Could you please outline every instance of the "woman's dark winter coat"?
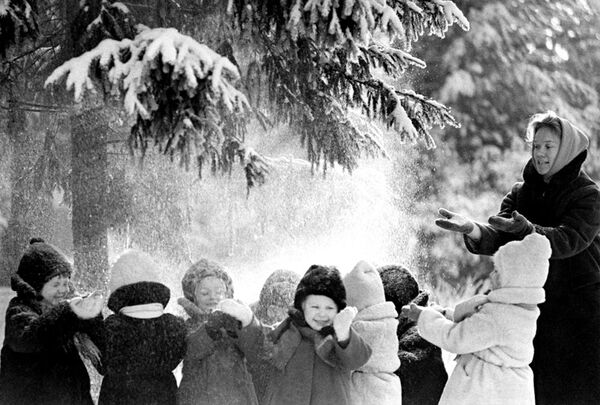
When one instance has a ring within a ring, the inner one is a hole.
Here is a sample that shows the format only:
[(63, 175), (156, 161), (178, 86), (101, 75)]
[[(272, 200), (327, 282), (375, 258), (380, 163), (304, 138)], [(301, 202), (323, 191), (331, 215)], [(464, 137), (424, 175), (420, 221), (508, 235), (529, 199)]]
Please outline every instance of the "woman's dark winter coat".
[(11, 300), (6, 311), (5, 326), (5, 338), (0, 361), (0, 403), (4, 405), (92, 405), (88, 372), (79, 355), (75, 341), (75, 333), (80, 332), (86, 333), (95, 341), (101, 331), (102, 319), (80, 320), (65, 302), (54, 307), (43, 309), (38, 295), (35, 290), (18, 276), (13, 276), (12, 287), (18, 295)]
[(167, 405), (176, 403), (177, 384), (172, 372), (182, 360), (185, 353), (185, 328), (183, 319), (167, 313), (157, 318), (143, 319), (134, 318), (118, 313), (106, 318), (105, 325), (106, 340), (103, 354), (105, 373), (100, 392), (99, 405)]
[[(441, 349), (422, 338), (419, 334), (415, 322), (400, 314), (397, 332), (399, 343), (399, 349), (400, 367), (396, 372), (402, 382), (402, 405), (437, 405), (439, 401), (448, 377), (441, 355)], [(421, 306), (427, 306), (428, 298), (427, 292), (421, 292), (412, 302)]]
[[(536, 404), (600, 404), (600, 188), (580, 169), (588, 152), (583, 151), (546, 183), (529, 160), (523, 172), (524, 182), (516, 183), (501, 204), (500, 216), (510, 218), (512, 211), (516, 210), (527, 218), (534, 225), (535, 231), (549, 238), (552, 249), (548, 279), (544, 287), (546, 292), (546, 302), (540, 305), (541, 314), (538, 320), (538, 328), (534, 343), (535, 354), (531, 366), (534, 372)], [(490, 255), (516, 236), (498, 231), (488, 225), (478, 224), (482, 232), (482, 238), (477, 242), (465, 237), (466, 246), (473, 253)]]

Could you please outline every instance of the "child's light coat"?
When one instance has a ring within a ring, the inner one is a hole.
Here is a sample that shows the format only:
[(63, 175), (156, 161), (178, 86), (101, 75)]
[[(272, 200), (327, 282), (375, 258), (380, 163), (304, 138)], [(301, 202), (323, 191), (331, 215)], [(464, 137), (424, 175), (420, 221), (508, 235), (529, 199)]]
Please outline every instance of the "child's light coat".
[(483, 303), (475, 313), (456, 323), (447, 319), (440, 313), (431, 308), (424, 309), (419, 318), (418, 323), (419, 332), (424, 338), (443, 349), (458, 354), (457, 363), (441, 397), (440, 404), (458, 404), (462, 405), (477, 404), (499, 405), (526, 404), (534, 405), (533, 374), (529, 365), (533, 357), (533, 340), (536, 330), (536, 321), (539, 315), (537, 304), (544, 301), (544, 292), (542, 288), (512, 288), (499, 288), (489, 293), (487, 303)]
[(399, 344), (397, 335), (398, 315), (392, 302), (384, 302), (365, 308), (359, 312), (353, 322), (353, 328), (372, 349), (371, 357), (367, 363), (352, 373), (350, 397), (354, 400), (356, 405), (376, 404), (381, 405), (397, 405), (401, 403), (402, 395), (400, 379), (394, 373), (400, 366), (400, 361), (398, 355)]

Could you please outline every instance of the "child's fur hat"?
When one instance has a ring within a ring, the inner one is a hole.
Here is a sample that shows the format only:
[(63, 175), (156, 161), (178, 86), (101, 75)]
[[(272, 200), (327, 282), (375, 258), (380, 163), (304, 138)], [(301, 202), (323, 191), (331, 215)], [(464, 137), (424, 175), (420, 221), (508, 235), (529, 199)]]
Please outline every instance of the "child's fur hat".
[(209, 277), (216, 277), (220, 279), (224, 282), (226, 289), (225, 298), (233, 298), (234, 292), (232, 279), (222, 267), (217, 263), (203, 258), (198, 261), (188, 268), (182, 280), (182, 289), (185, 298), (194, 303), (196, 303), (195, 290), (202, 279)]
[(376, 269), (370, 264), (364, 261), (359, 261), (355, 266), (352, 271), (345, 276), (343, 281), (346, 289), (348, 305), (355, 306), (359, 311), (361, 310), (386, 301), (383, 284), (380, 276)]
[(499, 276), (499, 283), (501, 287), (512, 287), (541, 288), (545, 283), (548, 274), (549, 264), (548, 260), (551, 256), (552, 252), (549, 240), (544, 236), (534, 232), (528, 235), (522, 240), (509, 242), (498, 249), (493, 258), (494, 264)]
[(109, 284), (110, 294), (107, 306), (114, 312), (119, 312), (123, 307), (137, 305), (153, 303), (161, 303), (165, 308), (170, 298), (170, 289), (160, 282), (160, 269), (150, 256), (143, 252), (133, 249), (129, 249), (122, 253), (112, 267), (111, 272), (111, 276)]
[(304, 275), (297, 286), (294, 301), (294, 306), (297, 310), (302, 311), (302, 304), (307, 296), (312, 295), (323, 295), (328, 297), (334, 301), (340, 311), (346, 307), (346, 291), (339, 270), (332, 266), (312, 265)]
[(38, 293), (41, 291), (45, 283), (56, 276), (61, 275), (70, 276), (72, 271), (72, 267), (65, 256), (58, 249), (52, 245), (47, 243), (41, 238), (32, 238), (20, 261), (16, 274), (19, 278), (33, 288)]
[(385, 299), (394, 303), (394, 304), (399, 315), (403, 306), (408, 304), (419, 295), (419, 286), (417, 281), (410, 271), (406, 268), (400, 265), (387, 265), (378, 268), (383, 283), (384, 289)]

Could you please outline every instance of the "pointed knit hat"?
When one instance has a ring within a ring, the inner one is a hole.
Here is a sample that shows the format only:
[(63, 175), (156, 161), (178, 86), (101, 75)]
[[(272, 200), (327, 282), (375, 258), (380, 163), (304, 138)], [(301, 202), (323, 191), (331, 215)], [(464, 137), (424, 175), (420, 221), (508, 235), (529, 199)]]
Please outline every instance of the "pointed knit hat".
[(346, 275), (343, 281), (346, 289), (347, 299), (348, 305), (357, 307), (359, 311), (365, 308), (381, 303), (385, 302), (384, 287), (380, 276), (377, 270), (370, 264), (364, 261), (359, 261), (355, 266), (351, 272)]
[(64, 275), (68, 277), (71, 275), (72, 267), (65, 255), (54, 246), (47, 243), (41, 238), (32, 238), (20, 261), (16, 275), (39, 293), (42, 289), (45, 283), (57, 275)]
[(542, 288), (547, 278), (549, 266), (549, 259), (552, 253), (549, 240), (544, 236), (537, 233), (531, 233), (522, 240), (518, 241), (512, 241), (499, 248), (492, 259), (499, 274), (500, 287), (509, 287)]

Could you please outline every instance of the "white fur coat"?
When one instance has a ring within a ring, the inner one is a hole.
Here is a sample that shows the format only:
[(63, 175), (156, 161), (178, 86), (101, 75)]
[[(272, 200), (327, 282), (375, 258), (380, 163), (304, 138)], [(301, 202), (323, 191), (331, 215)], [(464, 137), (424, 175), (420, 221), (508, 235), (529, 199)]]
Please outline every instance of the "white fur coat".
[(431, 308), (426, 308), (421, 314), (417, 323), (420, 335), (432, 343), (450, 352), (458, 354), (456, 366), (446, 385), (440, 401), (440, 405), (467, 405), (471, 404), (506, 405), (520, 404), (527, 405), (535, 405), (533, 374), (529, 365), (533, 357), (533, 342), (539, 310), (536, 304), (544, 301), (544, 292), (542, 288), (514, 288), (499, 288), (487, 295), (487, 302), (482, 303), (479, 296), (473, 298), (479, 300), (476, 305), (472, 305), (475, 312), (456, 323), (447, 319), (443, 315)]
[(384, 302), (365, 308), (359, 312), (353, 322), (354, 329), (372, 349), (372, 354), (369, 361), (362, 367), (352, 373), (350, 396), (356, 405), (400, 405), (402, 400), (401, 386), (399, 378), (394, 373), (400, 366), (398, 351), (399, 345), (397, 335), (397, 313), (392, 302)]

